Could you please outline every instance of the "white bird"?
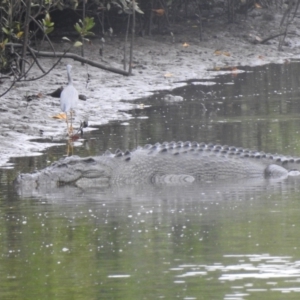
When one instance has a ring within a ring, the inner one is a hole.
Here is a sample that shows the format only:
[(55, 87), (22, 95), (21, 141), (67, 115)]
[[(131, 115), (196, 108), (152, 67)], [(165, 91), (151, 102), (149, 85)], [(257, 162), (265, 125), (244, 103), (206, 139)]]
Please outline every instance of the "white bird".
[[(67, 65), (68, 85), (64, 88), (62, 92), (61, 91), (60, 100), (61, 110), (66, 114), (66, 118), (67, 128), (69, 136), (71, 135), (73, 131), (72, 124), (72, 119), (74, 111), (74, 110), (77, 106), (78, 98), (78, 92), (73, 85), (71, 74), (72, 65)], [(70, 128), (69, 129), (68, 116), (68, 112), (70, 112), (71, 124)]]

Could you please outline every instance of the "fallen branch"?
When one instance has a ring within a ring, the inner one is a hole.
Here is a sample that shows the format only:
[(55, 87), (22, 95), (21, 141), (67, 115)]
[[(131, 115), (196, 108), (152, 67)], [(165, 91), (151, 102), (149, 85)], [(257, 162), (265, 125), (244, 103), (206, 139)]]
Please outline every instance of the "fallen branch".
[[(256, 40), (255, 39), (255, 43), (262, 44), (263, 44), (269, 41), (270, 40), (274, 39), (278, 37), (286, 34), (285, 32), (281, 32), (283, 33), (279, 33), (271, 36), (260, 41)], [(292, 33), (286, 33), (290, 35), (296, 35), (298, 34)]]
[[(90, 60), (73, 53), (69, 53), (57, 52), (55, 54), (51, 52), (39, 51), (30, 48), (30, 52), (34, 53), (36, 56), (47, 57), (51, 57), (55, 58), (60, 57), (70, 58), (80, 62), (85, 63), (92, 66), (108, 71), (122, 75), (127, 76), (129, 75), (128, 71), (126, 71), (119, 69), (103, 65), (103, 64), (93, 61)], [(22, 47), (22, 44), (8, 43), (7, 42), (7, 46), (11, 45), (15, 47)]]
[(280, 33), (275, 35), (274, 35), (264, 39), (258, 43), (263, 44), (272, 39), (276, 38), (285, 34), (286, 33)]

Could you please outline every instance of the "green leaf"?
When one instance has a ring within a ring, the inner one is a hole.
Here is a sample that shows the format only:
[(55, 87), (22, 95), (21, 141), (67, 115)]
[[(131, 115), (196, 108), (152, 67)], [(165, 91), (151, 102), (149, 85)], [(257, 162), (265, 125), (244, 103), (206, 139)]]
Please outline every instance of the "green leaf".
[(57, 5), (57, 8), (62, 11), (64, 9), (63, 5), (59, 2)]
[(19, 31), (16, 35), (17, 38), (19, 39), (23, 36), (24, 32), (23, 31)]
[(95, 26), (94, 18), (92, 18), (86, 17), (84, 20), (84, 24), (85, 28), (87, 31), (91, 29)]
[(77, 0), (73, 0), (73, 8), (75, 11), (78, 5), (78, 1)]
[(54, 27), (50, 27), (46, 29), (45, 32), (46, 34), (50, 34), (54, 29)]
[(144, 13), (139, 7), (136, 2), (135, 4), (135, 11), (141, 14), (145, 14)]
[(70, 39), (66, 37), (62, 37), (62, 41), (63, 40), (70, 42), (72, 41)]
[(82, 43), (83, 42), (77, 41), (72, 45), (75, 47), (79, 47), (83, 45)]
[(46, 13), (45, 17), (45, 21), (48, 22), (52, 21), (51, 20), (49, 13)]
[(90, 31), (95, 25), (95, 22), (93, 17), (91, 18), (87, 17), (83, 19), (85, 20), (79, 20), (74, 26), (75, 29), (81, 36), (82, 37), (89, 35), (93, 35), (95, 34)]
[(74, 25), (75, 30), (80, 34), (81, 34), (82, 30), (81, 26), (77, 23)]
[(3, 26), (2, 30), (6, 35), (10, 35), (10, 30), (4, 27)]

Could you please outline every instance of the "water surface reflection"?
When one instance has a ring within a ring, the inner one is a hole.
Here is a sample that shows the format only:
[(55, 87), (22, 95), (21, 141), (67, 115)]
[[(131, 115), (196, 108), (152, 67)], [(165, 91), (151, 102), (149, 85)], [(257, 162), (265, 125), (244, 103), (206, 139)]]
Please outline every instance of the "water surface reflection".
[[(179, 187), (147, 186), (130, 186), (105, 189), (100, 188), (85, 190), (70, 186), (62, 187), (58, 189), (18, 191), (10, 184), (18, 171), (27, 172), (44, 167), (64, 154), (64, 147), (53, 147), (43, 157), (12, 160), (16, 165), (15, 170), (0, 170), (0, 277), (0, 297), (6, 299), (297, 299), (300, 286), (299, 262), (300, 234), (300, 219), (299, 178), (295, 177), (280, 181), (257, 180), (213, 182)], [(123, 126), (116, 122), (102, 127), (97, 132), (87, 133), (83, 146), (74, 150), (76, 154), (83, 156), (99, 154), (108, 149), (131, 149), (141, 144), (175, 140), (195, 140), (240, 146), (267, 151), (300, 156), (299, 125), (299, 95), (298, 64), (274, 65), (253, 69), (237, 76), (232, 75), (220, 77), (214, 86), (193, 85), (173, 92), (184, 97), (184, 102), (164, 103), (163, 94), (158, 94), (150, 99), (138, 101), (153, 106), (143, 109), (139, 107), (133, 111), (133, 119)]]

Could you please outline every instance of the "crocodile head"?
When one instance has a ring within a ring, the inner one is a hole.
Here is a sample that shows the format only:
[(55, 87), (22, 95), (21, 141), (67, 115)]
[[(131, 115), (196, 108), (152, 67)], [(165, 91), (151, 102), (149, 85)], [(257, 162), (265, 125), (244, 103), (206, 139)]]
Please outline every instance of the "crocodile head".
[(28, 189), (36, 189), (42, 187), (52, 188), (69, 184), (81, 186), (91, 186), (101, 182), (108, 182), (111, 174), (110, 169), (105, 159), (99, 159), (90, 157), (86, 158), (81, 158), (77, 156), (72, 156), (60, 160), (54, 163), (45, 169), (32, 174), (22, 174), (18, 175), (14, 182), (15, 186), (20, 188), (20, 187)]

